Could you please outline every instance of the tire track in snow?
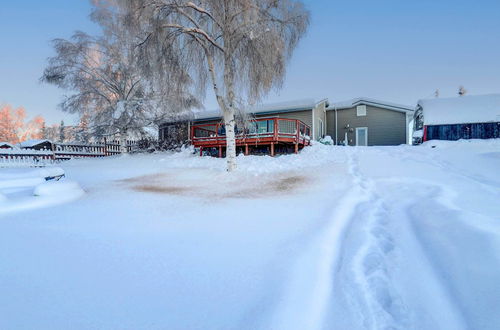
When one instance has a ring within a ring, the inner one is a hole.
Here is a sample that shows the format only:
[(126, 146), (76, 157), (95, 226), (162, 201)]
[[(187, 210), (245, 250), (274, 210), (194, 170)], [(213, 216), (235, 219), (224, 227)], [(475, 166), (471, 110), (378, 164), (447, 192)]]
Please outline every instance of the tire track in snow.
[(272, 319), (270, 329), (306, 329), (311, 330), (322, 329), (328, 314), (328, 308), (332, 299), (335, 270), (338, 266), (338, 261), (341, 251), (341, 247), (345, 232), (355, 213), (357, 206), (366, 201), (365, 196), (359, 186), (355, 184), (345, 193), (341, 199), (332, 201), (334, 207), (328, 210), (326, 215), (327, 221), (319, 236), (306, 248), (297, 261), (292, 272), (292, 276), (285, 289), (285, 294)]

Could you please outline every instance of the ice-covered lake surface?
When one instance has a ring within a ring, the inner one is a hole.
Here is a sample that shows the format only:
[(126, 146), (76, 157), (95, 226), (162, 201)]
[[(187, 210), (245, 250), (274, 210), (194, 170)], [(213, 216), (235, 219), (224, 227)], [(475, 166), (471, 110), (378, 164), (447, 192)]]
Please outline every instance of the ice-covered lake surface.
[[(0, 329), (500, 329), (500, 140), (483, 141), (430, 142), (418, 147), (336, 147), (316, 145), (297, 155), (275, 157), (238, 157), (239, 171), (226, 174), (224, 159), (200, 158), (188, 152), (139, 155), (72, 161), (60, 164), (61, 169), (0, 169)], [(44, 182), (44, 177), (64, 171), (66, 177), (57, 182)]]

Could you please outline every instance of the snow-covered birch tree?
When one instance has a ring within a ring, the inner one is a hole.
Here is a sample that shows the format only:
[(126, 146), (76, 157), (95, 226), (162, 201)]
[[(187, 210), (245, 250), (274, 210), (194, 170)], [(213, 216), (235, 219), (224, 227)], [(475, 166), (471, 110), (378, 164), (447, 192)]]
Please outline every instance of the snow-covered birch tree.
[(196, 99), (189, 94), (176, 92), (190, 82), (186, 80), (177, 79), (173, 74), (160, 76), (169, 78), (159, 82), (148, 79), (138, 66), (137, 58), (139, 50), (132, 30), (125, 28), (124, 21), (126, 17), (114, 0), (95, 0), (91, 19), (102, 27), (104, 35), (96, 37), (77, 31), (70, 40), (58, 39), (53, 41), (56, 55), (49, 59), (49, 64), (44, 72), (42, 80), (74, 93), (66, 97), (60, 105), (62, 110), (87, 116), (91, 130), (96, 136), (119, 135), (121, 141), (122, 151), (126, 151), (126, 139), (132, 133), (141, 133), (145, 127), (152, 125), (166, 118), (173, 111), (179, 111), (196, 104)]
[(142, 51), (142, 64), (151, 71), (161, 71), (169, 68), (171, 60), (179, 61), (188, 69), (192, 78), (197, 84), (199, 95), (203, 97), (208, 85), (213, 91), (224, 118), (227, 144), (226, 150), (228, 171), (236, 169), (235, 114), (238, 104), (247, 104), (256, 102), (273, 88), (281, 87), (285, 75), (287, 63), (299, 41), (306, 31), (309, 24), (309, 13), (300, 0), (124, 0), (121, 4), (125, 6), (129, 14), (131, 25), (136, 24), (143, 33), (143, 40), (140, 44)]

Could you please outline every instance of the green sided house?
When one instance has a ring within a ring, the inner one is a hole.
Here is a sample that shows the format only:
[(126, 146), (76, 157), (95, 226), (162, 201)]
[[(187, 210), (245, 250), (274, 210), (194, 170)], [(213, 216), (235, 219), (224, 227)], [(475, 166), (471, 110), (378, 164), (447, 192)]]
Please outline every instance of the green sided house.
[[(335, 144), (342, 145), (347, 140), (348, 145), (397, 145), (407, 143), (410, 135), (409, 126), (413, 116), (413, 108), (366, 98), (359, 98), (354, 100), (332, 104), (326, 99), (318, 101), (314, 100), (304, 100), (264, 105), (252, 108), (248, 111), (249, 115), (246, 123), (237, 125), (237, 144), (240, 152), (247, 154), (251, 152), (266, 150), (269, 154), (295, 152), (308, 145), (314, 140), (319, 141), (327, 135), (331, 136)], [(225, 148), (225, 131), (220, 111), (204, 112), (194, 113), (186, 117), (166, 122), (159, 126), (159, 138), (165, 145), (176, 146), (189, 143), (203, 150), (218, 149), (218, 155), (223, 157)]]
[(367, 98), (358, 98), (347, 101), (330, 104), (327, 110), (327, 134), (332, 137), (335, 144), (339, 145), (362, 146), (385, 146), (406, 144), (410, 144), (413, 116), (415, 108), (408, 106)]

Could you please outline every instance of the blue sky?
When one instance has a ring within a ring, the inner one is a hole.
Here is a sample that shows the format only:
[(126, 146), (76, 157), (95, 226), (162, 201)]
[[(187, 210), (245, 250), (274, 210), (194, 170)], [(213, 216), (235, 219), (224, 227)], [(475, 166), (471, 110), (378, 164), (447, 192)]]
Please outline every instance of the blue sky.
[[(432, 96), (438, 87), (442, 97), (455, 96), (459, 85), (464, 85), (470, 94), (499, 93), (500, 86), (500, 1), (486, 0), (469, 1), (459, 0), (353, 0), (345, 1), (323, 0), (305, 0), (312, 14), (312, 23), (306, 37), (301, 43), (290, 64), (287, 78), (282, 90), (270, 94), (263, 102), (276, 102), (307, 98), (328, 98), (333, 102), (360, 96), (365, 96), (414, 106), (418, 99)], [(68, 38), (76, 29), (94, 33), (99, 29), (88, 20), (90, 6), (87, 0), (21, 0), (3, 2), (0, 7), (0, 102), (25, 107), (31, 116), (42, 114), (51, 124), (64, 119), (68, 123), (75, 120), (73, 116), (63, 113), (56, 107), (65, 92), (38, 82), (49, 56), (53, 55), (49, 40), (59, 37)], [(216, 108), (213, 96), (209, 92), (205, 104), (207, 108)]]

